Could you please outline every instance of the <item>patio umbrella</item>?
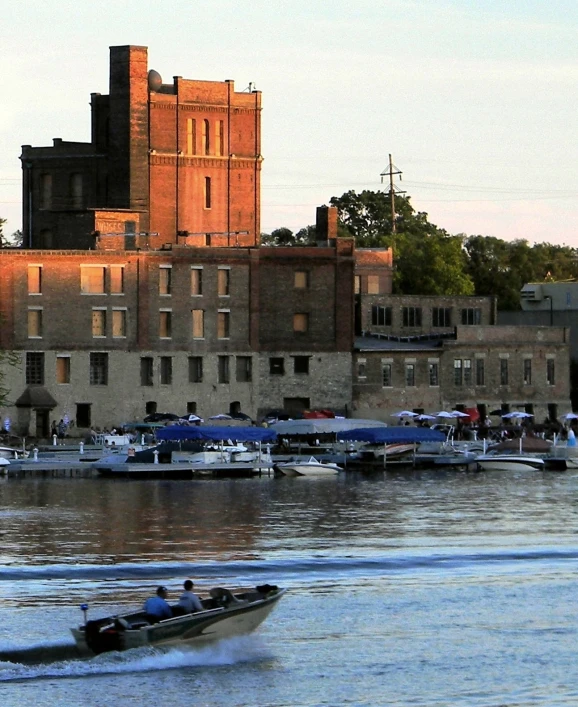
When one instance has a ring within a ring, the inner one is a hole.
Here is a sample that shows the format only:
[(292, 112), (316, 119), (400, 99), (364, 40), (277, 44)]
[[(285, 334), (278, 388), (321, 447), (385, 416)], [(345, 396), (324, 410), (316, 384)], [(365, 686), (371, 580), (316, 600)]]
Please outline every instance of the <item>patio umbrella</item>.
[(529, 413), (519, 411), (515, 411), (502, 415), (503, 418), (508, 419), (521, 419), (531, 417), (533, 417), (533, 415)]
[(563, 419), (567, 420), (578, 419), (578, 414), (576, 413), (570, 412), (562, 416), (562, 420)]
[(461, 412), (461, 411), (460, 411), (455, 410), (451, 411), (450, 416), (454, 418), (463, 418), (468, 417), (470, 416), (466, 413)]
[(451, 412), (443, 411), (441, 411), (437, 413), (436, 412), (435, 417), (446, 418), (450, 419), (454, 417)]
[(416, 417), (419, 415), (418, 414), (412, 411), (405, 410), (392, 414), (393, 417), (399, 417), (397, 418), (406, 417)]
[(413, 419), (416, 421), (421, 421), (436, 420), (435, 416), (426, 414), (419, 414)]

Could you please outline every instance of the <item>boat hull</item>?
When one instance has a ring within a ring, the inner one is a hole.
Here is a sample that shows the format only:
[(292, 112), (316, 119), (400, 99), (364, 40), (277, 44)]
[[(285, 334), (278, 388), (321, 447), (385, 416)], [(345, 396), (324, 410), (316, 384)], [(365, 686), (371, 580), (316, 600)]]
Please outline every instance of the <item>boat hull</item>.
[(476, 458), (476, 463), (481, 470), (488, 471), (506, 471), (511, 472), (543, 470), (545, 465), (544, 460), (540, 458), (509, 455), (481, 455)]
[(275, 467), (277, 471), (286, 476), (333, 476), (338, 474), (342, 469), (336, 465), (325, 464), (291, 463), (285, 464), (277, 464)]

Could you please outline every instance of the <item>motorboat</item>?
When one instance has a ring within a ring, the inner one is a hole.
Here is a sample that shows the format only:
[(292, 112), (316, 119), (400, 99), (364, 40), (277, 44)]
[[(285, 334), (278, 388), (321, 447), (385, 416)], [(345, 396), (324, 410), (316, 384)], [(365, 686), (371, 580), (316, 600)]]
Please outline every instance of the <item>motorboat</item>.
[(274, 467), (276, 471), (285, 476), (328, 476), (335, 475), (344, 470), (342, 467), (334, 463), (328, 462), (321, 462), (312, 456), (308, 459), (297, 459), (281, 463), (276, 463)]
[(85, 616), (84, 624), (71, 629), (78, 652), (84, 657), (112, 651), (122, 651), (146, 646), (164, 648), (191, 647), (235, 636), (248, 634), (256, 630), (274, 608), (286, 590), (273, 585), (265, 584), (246, 591), (234, 592), (221, 587), (210, 589), (209, 597), (201, 600), (203, 610), (158, 621), (143, 611), (115, 615), (93, 620), (86, 620), (88, 608), (86, 604), (81, 606)]
[(510, 471), (517, 472), (521, 471), (544, 470), (545, 466), (545, 460), (537, 456), (522, 454), (508, 454), (490, 453), (476, 456), (475, 460), (480, 470), (489, 471)]

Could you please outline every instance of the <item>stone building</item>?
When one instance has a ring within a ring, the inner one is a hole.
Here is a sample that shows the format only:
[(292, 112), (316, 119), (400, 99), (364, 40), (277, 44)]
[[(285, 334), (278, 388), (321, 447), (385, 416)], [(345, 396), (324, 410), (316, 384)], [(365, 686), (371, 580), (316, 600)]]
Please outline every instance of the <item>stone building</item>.
[(89, 249), (100, 234), (123, 234), (116, 247), (157, 247), (176, 242), (202, 246), (252, 246), (258, 241), (260, 231), (261, 93), (255, 90), (236, 92), (233, 81), (222, 82), (189, 80), (176, 76), (171, 84), (164, 84), (158, 72), (148, 70), (146, 46), (111, 46), (109, 95), (91, 94), (91, 141), (86, 143), (71, 142), (56, 138), (50, 147), (23, 146), (21, 158), (23, 173), (23, 233), (26, 248)]

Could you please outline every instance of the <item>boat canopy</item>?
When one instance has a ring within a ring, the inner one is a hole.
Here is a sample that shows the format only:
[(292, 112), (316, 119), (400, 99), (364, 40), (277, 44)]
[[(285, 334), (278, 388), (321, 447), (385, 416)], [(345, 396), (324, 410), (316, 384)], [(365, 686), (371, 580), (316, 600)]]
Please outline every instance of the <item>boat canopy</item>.
[(374, 420), (367, 420), (347, 418), (317, 418), (313, 419), (304, 419), (280, 421), (274, 424), (269, 427), (281, 436), (290, 435), (324, 434), (328, 433), (339, 434), (344, 431), (354, 428), (366, 428), (375, 427), (384, 428), (387, 426), (385, 422)]
[(371, 428), (361, 428), (345, 431), (338, 434), (338, 438), (342, 440), (354, 440), (377, 444), (419, 443), (424, 442), (441, 442), (445, 441), (446, 437), (442, 432), (429, 428), (399, 426), (401, 427)]
[(274, 430), (256, 427), (212, 426), (183, 426), (171, 425), (157, 431), (155, 436), (159, 440), (204, 440), (209, 441), (232, 440), (240, 442), (271, 442), (275, 441), (277, 434)]

